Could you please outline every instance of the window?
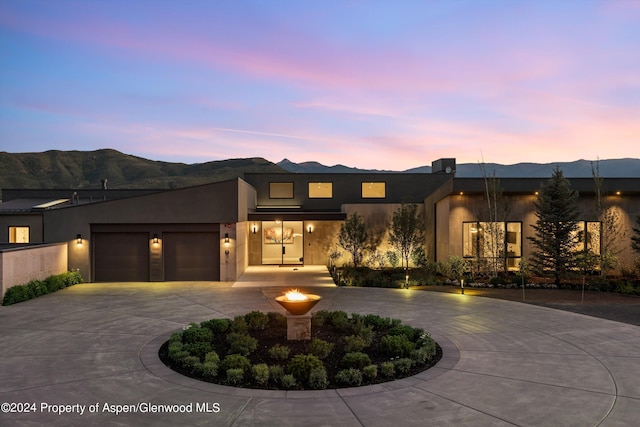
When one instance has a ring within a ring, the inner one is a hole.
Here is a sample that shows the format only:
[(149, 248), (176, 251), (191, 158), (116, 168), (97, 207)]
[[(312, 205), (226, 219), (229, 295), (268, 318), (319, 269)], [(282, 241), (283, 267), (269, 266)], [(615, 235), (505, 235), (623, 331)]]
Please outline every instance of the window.
[(385, 182), (362, 182), (362, 198), (386, 198), (385, 186)]
[(271, 182), (269, 188), (269, 197), (272, 199), (292, 199), (294, 196), (294, 189), (293, 182)]
[(309, 182), (308, 185), (309, 194), (309, 198), (333, 198), (332, 189), (332, 182)]
[(581, 252), (586, 250), (595, 255), (600, 255), (601, 251), (601, 223), (596, 221), (579, 221), (577, 224), (577, 242), (574, 248), (575, 251)]
[(475, 258), (479, 260), (488, 260), (505, 259), (507, 270), (517, 270), (519, 266), (519, 262), (522, 256), (522, 222), (477, 222), (463, 222), (463, 257), (470, 258)]
[(29, 243), (29, 227), (19, 226), (9, 226), (9, 243)]

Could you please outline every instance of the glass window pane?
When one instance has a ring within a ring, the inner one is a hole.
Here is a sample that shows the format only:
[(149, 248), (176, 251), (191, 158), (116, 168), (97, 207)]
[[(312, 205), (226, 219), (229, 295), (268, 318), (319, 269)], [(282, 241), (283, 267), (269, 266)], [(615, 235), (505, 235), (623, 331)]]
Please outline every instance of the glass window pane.
[(507, 246), (507, 257), (522, 257), (522, 223), (518, 222), (508, 222), (507, 225), (507, 233), (506, 238)]
[(293, 186), (293, 182), (271, 182), (269, 189), (269, 197), (273, 199), (292, 199), (294, 196)]
[(477, 242), (478, 232), (478, 226), (476, 222), (464, 222), (463, 225), (463, 257), (475, 257), (476, 255)]
[(9, 227), (9, 243), (29, 243), (29, 227), (17, 227), (11, 226), (13, 227)]
[(362, 198), (386, 198), (385, 186), (385, 182), (362, 182)]
[(332, 189), (332, 182), (309, 182), (308, 186), (309, 192), (309, 198), (333, 198)]
[(598, 255), (600, 254), (601, 240), (600, 238), (601, 234), (601, 222), (587, 222), (586, 227), (585, 243), (587, 250), (591, 250), (593, 254)]

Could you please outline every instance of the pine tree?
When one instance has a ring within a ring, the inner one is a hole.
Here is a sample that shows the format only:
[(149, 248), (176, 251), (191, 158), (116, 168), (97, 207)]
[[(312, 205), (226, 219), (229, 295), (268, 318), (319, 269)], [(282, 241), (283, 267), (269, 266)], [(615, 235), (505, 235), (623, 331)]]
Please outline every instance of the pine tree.
[(556, 285), (560, 284), (561, 279), (567, 276), (575, 266), (575, 248), (579, 241), (578, 224), (579, 211), (577, 202), (578, 193), (571, 189), (570, 182), (564, 177), (560, 168), (556, 166), (552, 176), (541, 189), (537, 200), (534, 204), (537, 223), (531, 226), (535, 229), (535, 236), (529, 238), (535, 248), (531, 259), (534, 269), (540, 274), (548, 274), (553, 276)]

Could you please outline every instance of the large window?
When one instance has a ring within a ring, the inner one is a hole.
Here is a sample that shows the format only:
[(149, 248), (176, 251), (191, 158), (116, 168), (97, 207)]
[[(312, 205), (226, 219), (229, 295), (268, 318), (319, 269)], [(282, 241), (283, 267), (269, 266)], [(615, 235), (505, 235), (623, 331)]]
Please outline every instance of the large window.
[(600, 255), (601, 251), (601, 223), (596, 221), (579, 221), (578, 224), (577, 235), (577, 243), (574, 249), (577, 252), (588, 251), (595, 255)]
[(309, 198), (332, 198), (333, 196), (332, 182), (309, 182), (308, 184)]
[(517, 270), (522, 256), (522, 222), (474, 222), (463, 222), (463, 257), (468, 258), (474, 258), (480, 261), (494, 261), (500, 259), (505, 261), (507, 270)]
[(386, 198), (386, 187), (385, 182), (362, 182), (362, 198)]
[(269, 185), (269, 197), (272, 199), (293, 199), (294, 195), (294, 187), (293, 182), (271, 182)]
[(9, 243), (29, 243), (29, 227), (23, 226), (9, 226)]

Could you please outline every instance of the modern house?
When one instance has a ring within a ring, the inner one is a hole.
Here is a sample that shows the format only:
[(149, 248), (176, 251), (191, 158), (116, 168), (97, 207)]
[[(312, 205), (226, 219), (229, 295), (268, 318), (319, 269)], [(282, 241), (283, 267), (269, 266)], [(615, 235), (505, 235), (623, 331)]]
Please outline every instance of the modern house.
[[(65, 244), (66, 269), (80, 271), (86, 281), (99, 282), (124, 281), (234, 281), (251, 265), (286, 265), (327, 264), (330, 254), (337, 249), (337, 234), (343, 221), (355, 211), (363, 217), (374, 246), (382, 253), (388, 251), (387, 235), (392, 213), (403, 203), (416, 203), (425, 221), (425, 252), (429, 260), (442, 261), (453, 255), (482, 260), (490, 256), (487, 246), (491, 239), (486, 230), (491, 223), (501, 231), (508, 269), (516, 269), (521, 258), (530, 256), (532, 248), (527, 238), (533, 235), (534, 203), (537, 193), (546, 180), (539, 178), (503, 178), (499, 180), (503, 202), (500, 220), (488, 221), (485, 181), (481, 178), (455, 178), (455, 159), (441, 159), (433, 163), (433, 172), (428, 174), (398, 173), (346, 173), (342, 174), (274, 173), (246, 173), (244, 178), (173, 190), (3, 190), (0, 208), (0, 249), (32, 248), (36, 244)], [(604, 179), (605, 203), (616, 210), (620, 221), (620, 260), (622, 266), (632, 266), (634, 257), (630, 247), (631, 228), (640, 211), (640, 178)], [(595, 187), (593, 178), (568, 179), (574, 189), (579, 192), (585, 241), (597, 253), (600, 229), (595, 213)]]

